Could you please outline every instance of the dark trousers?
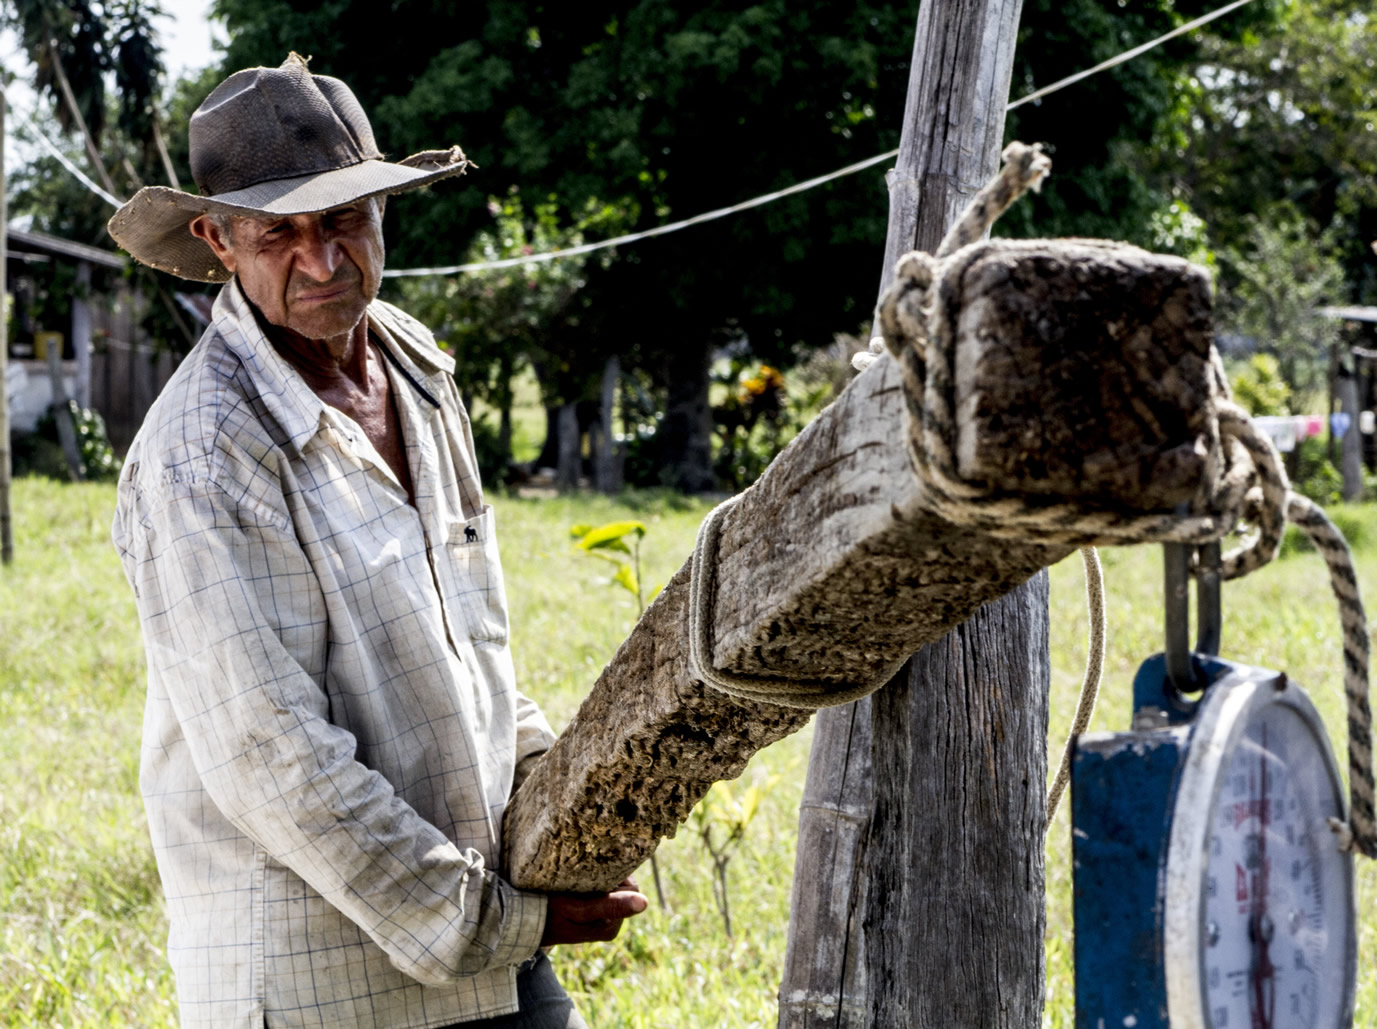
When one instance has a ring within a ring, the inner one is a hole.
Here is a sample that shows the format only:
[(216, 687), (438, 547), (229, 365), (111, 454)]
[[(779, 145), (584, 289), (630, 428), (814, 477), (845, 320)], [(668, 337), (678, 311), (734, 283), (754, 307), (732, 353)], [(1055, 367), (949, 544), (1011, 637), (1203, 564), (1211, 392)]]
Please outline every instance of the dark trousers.
[(517, 976), (519, 1012), (489, 1019), (456, 1024), (447, 1029), (588, 1029), (587, 1024), (575, 1009), (573, 1003), (558, 980), (546, 955), (542, 952), (521, 966)]

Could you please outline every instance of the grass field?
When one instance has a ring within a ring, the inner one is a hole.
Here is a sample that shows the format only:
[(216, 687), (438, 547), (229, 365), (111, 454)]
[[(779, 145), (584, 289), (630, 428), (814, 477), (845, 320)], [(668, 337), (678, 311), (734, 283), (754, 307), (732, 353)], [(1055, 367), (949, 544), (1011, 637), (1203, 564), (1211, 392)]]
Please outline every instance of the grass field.
[[(142, 701), (142, 653), (132, 599), (108, 540), (113, 488), (25, 479), (15, 483), (16, 561), (0, 573), (0, 794), (0, 1027), (164, 1027), (176, 1025), (172, 981), (161, 952), (165, 930), (158, 882), (137, 793), (137, 757)], [(657, 908), (648, 868), (640, 875), (653, 907), (613, 944), (556, 951), (557, 967), (592, 1025), (602, 1027), (767, 1027), (775, 1024), (775, 998), (784, 951), (797, 812), (810, 744), (807, 730), (758, 755), (743, 779), (765, 788), (765, 798), (730, 869), (734, 937), (727, 938), (710, 891), (708, 859), (690, 824), (659, 851), (669, 911)], [(607, 582), (607, 566), (570, 550), (568, 525), (637, 516), (650, 526), (642, 554), (647, 584), (662, 584), (687, 556), (706, 505), (662, 495), (640, 498), (497, 499), (520, 679), (560, 727), (635, 620), (635, 599)], [(1225, 590), (1224, 654), (1237, 660), (1283, 668), (1309, 687), (1341, 748), (1343, 719), (1337, 618), (1320, 561), (1314, 555), (1296, 554)], [(1124, 729), (1129, 716), (1129, 682), (1138, 661), (1160, 647), (1160, 556), (1156, 547), (1104, 552), (1111, 633), (1104, 691), (1093, 729)], [(1072, 558), (1052, 570), (1052, 747), (1058, 753), (1072, 714), (1085, 646), (1085, 615), (1079, 559)], [(1068, 829), (1064, 812), (1049, 835), (1048, 1024), (1073, 1025)], [(1377, 593), (1377, 508), (1339, 511), (1359, 542), (1360, 577), (1371, 597)], [(1358, 1026), (1377, 1027), (1377, 932), (1369, 916), (1361, 940)], [(1377, 865), (1360, 863), (1360, 910), (1370, 914), (1377, 891)]]

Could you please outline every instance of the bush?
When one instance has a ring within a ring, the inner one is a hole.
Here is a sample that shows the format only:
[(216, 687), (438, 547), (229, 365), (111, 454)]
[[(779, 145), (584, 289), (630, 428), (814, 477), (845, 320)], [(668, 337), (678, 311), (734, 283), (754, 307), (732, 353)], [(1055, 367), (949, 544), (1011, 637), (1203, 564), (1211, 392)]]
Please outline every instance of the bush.
[(1280, 364), (1274, 355), (1262, 353), (1251, 355), (1246, 363), (1235, 372), (1232, 381), (1232, 390), (1235, 400), (1253, 416), (1282, 415), (1290, 413), (1291, 389), (1281, 374)]
[[(60, 442), (55, 407), (50, 405), (38, 422), (35, 433), (15, 435), (13, 449), (13, 463), (15, 475), (31, 474), (66, 480), (70, 474)], [(68, 400), (84, 477), (90, 481), (112, 481), (119, 476), (120, 463), (110, 443), (102, 416), (94, 410), (80, 408), (75, 401)]]

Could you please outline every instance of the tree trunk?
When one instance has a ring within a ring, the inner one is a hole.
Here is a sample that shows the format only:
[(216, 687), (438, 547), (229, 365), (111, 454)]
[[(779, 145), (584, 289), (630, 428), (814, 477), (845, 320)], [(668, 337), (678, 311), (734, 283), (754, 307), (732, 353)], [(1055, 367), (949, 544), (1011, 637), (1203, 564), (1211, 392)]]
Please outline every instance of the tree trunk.
[(559, 420), (561, 405), (548, 405), (544, 405), (546, 432), (542, 447), (534, 465), (535, 469), (546, 469), (557, 468), (559, 460), (560, 433)]
[[(931, 1002), (917, 1000), (903, 987), (904, 967), (961, 965), (957, 980), (990, 967), (983, 953), (948, 951), (947, 928), (920, 917), (921, 899), (907, 892), (884, 899), (887, 917), (913, 925), (872, 953), (870, 942), (882, 923), (868, 911), (867, 898), (881, 898), (894, 868), (918, 883), (948, 884), (966, 874), (949, 848), (904, 855), (906, 841), (886, 833), (884, 823), (861, 826), (855, 813), (870, 810), (877, 790), (896, 788), (892, 774), (872, 787), (867, 760), (858, 756), (874, 739), (879, 750), (894, 747), (897, 767), (912, 766), (935, 778), (942, 773), (915, 753), (905, 707), (887, 703), (880, 714), (829, 709), (819, 714), (802, 809), (786, 968), (780, 992), (779, 1029), (856, 1029), (874, 1024), (901, 1024), (956, 998), (936, 980), (923, 980), (934, 992)], [(1021, 0), (924, 0), (919, 11), (899, 158), (887, 178), (892, 202), (879, 292), (888, 287), (899, 256), (915, 247), (934, 251), (947, 228), (997, 167)], [(974, 1011), (964, 1025), (1022, 1026), (1038, 1023), (1026, 1013), (1040, 1010), (1042, 990), (1042, 936), (1031, 923), (1012, 942), (1019, 958), (1000, 962), (1009, 995), (999, 1004)], [(976, 761), (991, 744), (960, 710), (942, 734), (957, 754)], [(804, 844), (832, 832), (845, 836), (833, 866), (818, 868)], [(1042, 747), (1045, 766), (1045, 730), (1028, 723), (1031, 740), (1008, 740), (1009, 754)], [(1043, 861), (1040, 830), (1028, 874), (1040, 899)], [(1048, 672), (1030, 667), (1022, 675), (1035, 677), (1032, 692), (1046, 694)], [(939, 813), (966, 829), (952, 798), (944, 798)], [(1030, 693), (1030, 679), (1008, 683), (1006, 692)], [(1020, 889), (1005, 882), (991, 896), (997, 900)], [(1002, 834), (992, 841), (995, 847), (1019, 848)], [(1046, 601), (1031, 597), (1009, 603), (1036, 607)], [(893, 797), (880, 797), (879, 816), (892, 807)], [(908, 691), (922, 696), (937, 692), (910, 684)], [(856, 958), (836, 962), (837, 950)], [(999, 645), (987, 658), (998, 661)], [(871, 708), (871, 697), (855, 706)], [(948, 1017), (942, 1024), (964, 1024)]]
[(616, 494), (622, 487), (621, 454), (616, 442), (613, 424), (616, 389), (620, 374), (619, 359), (614, 355), (607, 359), (602, 376), (598, 414), (591, 428), (592, 451), (595, 489), (606, 494)]
[(673, 349), (667, 368), (668, 399), (665, 418), (660, 430), (665, 441), (664, 453), (670, 483), (683, 492), (694, 493), (709, 492), (716, 485), (711, 453), (712, 420), (708, 393), (711, 349), (706, 339), (683, 339), (679, 346)]
[(581, 437), (576, 403), (570, 402), (560, 406), (558, 417), (558, 458), (556, 484), (560, 490), (577, 489), (581, 460)]

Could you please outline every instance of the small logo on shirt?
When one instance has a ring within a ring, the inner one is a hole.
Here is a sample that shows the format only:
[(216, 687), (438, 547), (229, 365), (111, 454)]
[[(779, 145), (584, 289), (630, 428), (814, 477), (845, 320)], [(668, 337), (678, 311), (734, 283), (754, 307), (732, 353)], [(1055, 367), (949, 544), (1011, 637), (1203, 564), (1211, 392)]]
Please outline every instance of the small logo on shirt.
[(478, 541), (478, 535), (477, 531), (473, 526), (469, 525), (464, 528), (465, 543), (472, 543)]

